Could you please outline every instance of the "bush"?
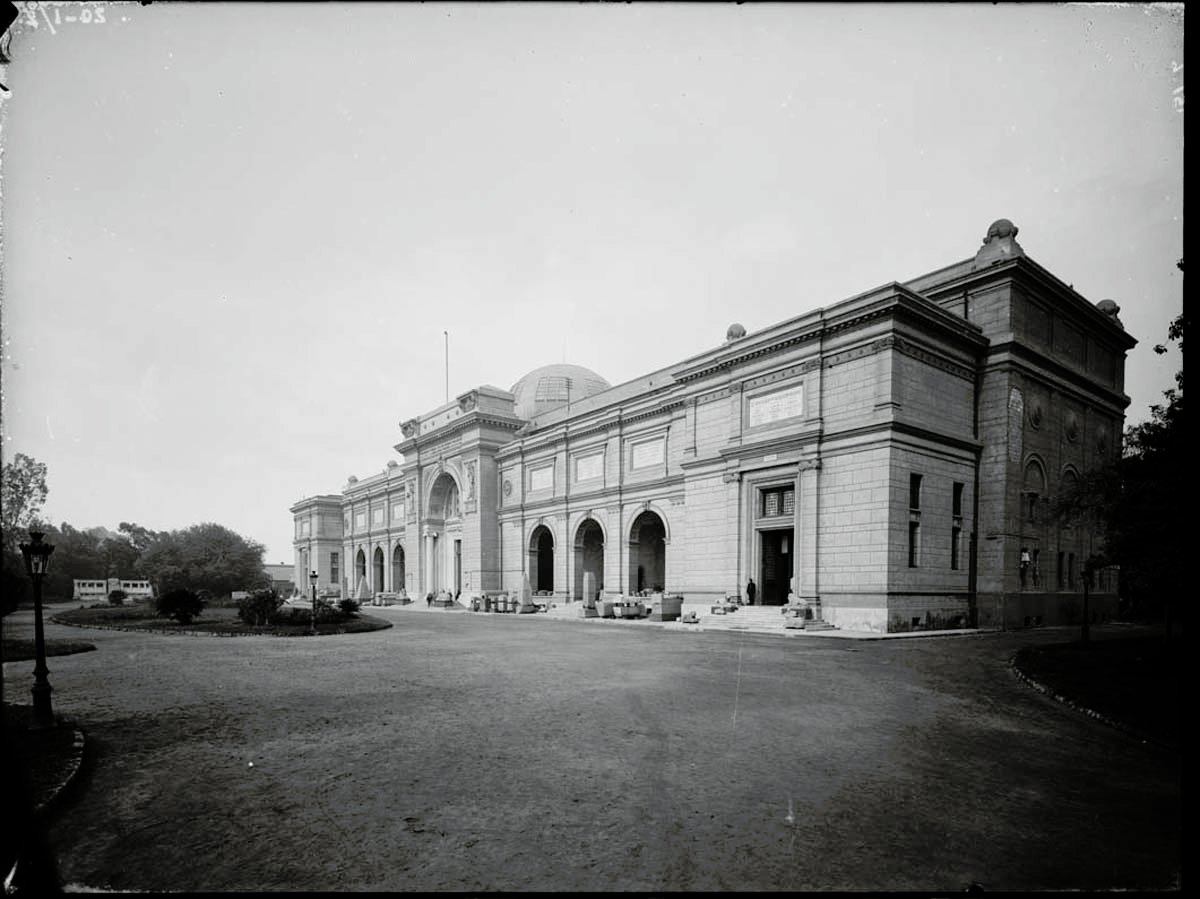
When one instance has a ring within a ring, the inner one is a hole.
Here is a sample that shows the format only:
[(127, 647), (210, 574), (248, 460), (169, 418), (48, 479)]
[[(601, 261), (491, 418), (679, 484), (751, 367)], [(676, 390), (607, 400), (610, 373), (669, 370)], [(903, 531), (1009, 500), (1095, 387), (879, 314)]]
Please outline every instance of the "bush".
[(338, 607), (342, 614), (347, 617), (353, 617), (358, 613), (360, 606), (357, 600), (348, 597), (338, 602)]
[(254, 591), (237, 601), (238, 617), (247, 624), (261, 626), (273, 623), (277, 618), (284, 602), (274, 589), (268, 588)]
[(205, 605), (205, 600), (201, 595), (186, 589), (175, 589), (167, 592), (158, 597), (155, 604), (157, 614), (161, 617), (170, 617), (182, 624), (189, 624), (192, 620), (200, 615)]
[(112, 605), (122, 605), (127, 597), (127, 592), (119, 588), (111, 591), (108, 595), (108, 602)]
[[(316, 624), (338, 623), (347, 617), (327, 602), (318, 599), (316, 606)], [(305, 608), (292, 608), (280, 615), (276, 623), (296, 625), (309, 625), (312, 621), (312, 610)]]

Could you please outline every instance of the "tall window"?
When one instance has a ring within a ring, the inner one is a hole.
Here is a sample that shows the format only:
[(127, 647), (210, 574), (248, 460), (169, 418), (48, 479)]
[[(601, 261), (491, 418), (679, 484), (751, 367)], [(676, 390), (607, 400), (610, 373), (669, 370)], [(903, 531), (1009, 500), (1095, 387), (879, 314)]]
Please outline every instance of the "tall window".
[(1075, 553), (1069, 553), (1067, 559), (1067, 583), (1068, 589), (1075, 590)]
[(922, 476), (918, 474), (910, 474), (909, 493), (908, 567), (918, 567), (920, 551), (920, 512)]
[(954, 482), (952, 497), (952, 528), (951, 551), (951, 570), (958, 570), (960, 566), (961, 539), (963, 526), (963, 483)]
[(1060, 550), (1057, 554), (1057, 587), (1060, 591), (1065, 587), (1064, 575), (1064, 552)]
[(335, 552), (330, 554), (330, 583), (336, 585), (339, 583), (339, 554)]

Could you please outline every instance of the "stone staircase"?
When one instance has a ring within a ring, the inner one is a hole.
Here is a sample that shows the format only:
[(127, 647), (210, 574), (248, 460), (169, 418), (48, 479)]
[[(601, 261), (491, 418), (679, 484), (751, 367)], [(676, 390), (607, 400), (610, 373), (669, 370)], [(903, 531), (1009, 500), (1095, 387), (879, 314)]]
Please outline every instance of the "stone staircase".
[(740, 630), (783, 630), (785, 618), (779, 606), (740, 606), (734, 611), (726, 612), (725, 614), (713, 613), (709, 607), (698, 611), (698, 622), (701, 626)]

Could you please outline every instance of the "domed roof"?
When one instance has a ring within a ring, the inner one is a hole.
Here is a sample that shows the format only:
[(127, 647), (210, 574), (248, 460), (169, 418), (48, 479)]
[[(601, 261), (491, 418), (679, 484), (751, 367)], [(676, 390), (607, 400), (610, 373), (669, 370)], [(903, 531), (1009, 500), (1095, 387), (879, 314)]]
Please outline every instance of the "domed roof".
[(518, 380), (511, 389), (515, 397), (515, 413), (519, 418), (530, 420), (552, 409), (593, 395), (607, 389), (611, 386), (604, 378), (587, 368), (571, 364), (551, 364), (533, 370)]

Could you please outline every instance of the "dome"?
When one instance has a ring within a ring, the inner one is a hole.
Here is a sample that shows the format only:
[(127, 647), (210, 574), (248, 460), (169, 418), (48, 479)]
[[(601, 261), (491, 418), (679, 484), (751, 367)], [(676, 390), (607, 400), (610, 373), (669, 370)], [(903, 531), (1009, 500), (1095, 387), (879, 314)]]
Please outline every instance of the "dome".
[(587, 368), (571, 364), (552, 364), (535, 369), (518, 380), (511, 389), (515, 399), (515, 413), (519, 418), (530, 420), (546, 412), (564, 405), (569, 401), (575, 402), (607, 389), (611, 386), (604, 378)]

